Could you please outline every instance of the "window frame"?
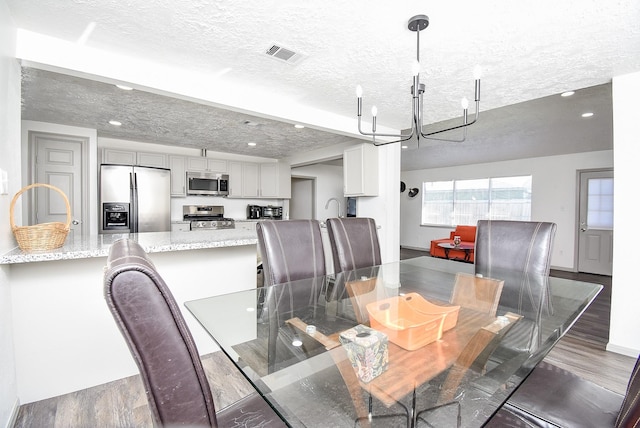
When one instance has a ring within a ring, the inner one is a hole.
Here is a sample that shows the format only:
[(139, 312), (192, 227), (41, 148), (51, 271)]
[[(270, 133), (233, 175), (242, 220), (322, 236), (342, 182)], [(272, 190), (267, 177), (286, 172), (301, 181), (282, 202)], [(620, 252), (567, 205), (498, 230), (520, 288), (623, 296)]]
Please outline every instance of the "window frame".
[[(516, 176), (508, 176), (452, 180), (426, 181), (422, 183), (422, 196), (420, 225), (427, 227), (454, 227), (458, 225), (476, 225), (478, 220), (485, 219), (517, 220), (530, 221), (531, 215), (533, 179), (532, 175), (520, 175)], [(514, 202), (504, 203), (505, 199), (495, 199), (497, 189), (505, 189), (509, 195), (515, 190), (524, 192), (529, 197), (511, 199), (511, 201), (523, 201), (519, 213), (504, 216), (506, 210), (498, 208), (507, 205), (511, 206)], [(432, 204), (433, 208), (437, 206), (440, 213), (434, 215), (442, 217), (446, 216), (450, 219), (448, 224), (431, 221), (424, 222), (430, 215), (424, 212), (430, 203), (426, 198), (430, 195), (434, 195), (439, 190), (445, 198), (447, 192), (451, 193), (448, 200), (436, 197), (435, 201), (444, 201)], [(467, 203), (475, 198), (462, 198), (458, 196), (464, 192), (479, 195), (485, 194), (484, 199), (479, 199), (477, 204), (485, 206), (485, 208), (480, 207), (482, 213), (478, 213), (478, 207), (474, 209), (473, 204)], [(500, 182), (509, 181), (522, 181), (522, 186), (497, 187)], [(477, 187), (477, 183), (487, 182), (486, 188)], [(445, 210), (448, 203), (451, 207), (448, 212), (442, 212), (444, 206)], [(463, 215), (467, 216), (468, 220), (460, 220)], [(437, 191), (430, 191), (435, 187)], [(471, 206), (464, 207), (465, 203)]]

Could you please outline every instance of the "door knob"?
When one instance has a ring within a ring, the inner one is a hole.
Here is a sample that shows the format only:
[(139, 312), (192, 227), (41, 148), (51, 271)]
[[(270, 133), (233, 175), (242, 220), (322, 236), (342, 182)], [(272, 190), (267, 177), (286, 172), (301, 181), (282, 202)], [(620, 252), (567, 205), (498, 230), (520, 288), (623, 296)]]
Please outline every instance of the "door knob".
[(72, 223), (74, 225), (79, 225), (81, 222), (77, 220), (72, 220), (71, 224)]

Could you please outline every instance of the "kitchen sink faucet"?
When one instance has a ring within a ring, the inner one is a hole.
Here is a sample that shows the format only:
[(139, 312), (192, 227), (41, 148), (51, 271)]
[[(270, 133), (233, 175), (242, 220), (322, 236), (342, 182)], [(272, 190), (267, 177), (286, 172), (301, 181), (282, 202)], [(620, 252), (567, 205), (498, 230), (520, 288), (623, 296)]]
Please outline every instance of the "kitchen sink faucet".
[(344, 217), (342, 215), (341, 205), (340, 201), (336, 198), (332, 197), (327, 202), (325, 206), (325, 209), (328, 209), (331, 201), (335, 201), (337, 203), (338, 207), (338, 217), (340, 218)]

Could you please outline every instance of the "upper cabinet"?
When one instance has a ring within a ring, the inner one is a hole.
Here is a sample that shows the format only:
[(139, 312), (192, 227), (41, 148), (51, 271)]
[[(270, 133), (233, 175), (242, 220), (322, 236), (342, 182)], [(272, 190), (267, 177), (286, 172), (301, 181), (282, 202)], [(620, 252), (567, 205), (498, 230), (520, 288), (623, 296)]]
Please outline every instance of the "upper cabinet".
[(268, 198), (291, 199), (291, 170), (290, 165), (280, 162), (275, 162), (271, 163), (260, 163), (260, 197)]
[(344, 196), (378, 196), (378, 150), (373, 144), (364, 143), (344, 150), (343, 159), (344, 189)]
[(257, 198), (259, 194), (259, 164), (257, 163), (236, 161), (229, 161), (229, 193), (228, 197), (233, 198)]
[(102, 163), (134, 165), (169, 168), (171, 172), (171, 197), (186, 197), (186, 171), (206, 171), (214, 173), (227, 173), (229, 177), (229, 198), (264, 198), (287, 199), (291, 198), (291, 170), (290, 165), (280, 162), (267, 162), (263, 163), (226, 160), (204, 157), (194, 157), (179, 155), (121, 150), (120, 149), (102, 148)]
[(169, 167), (171, 170), (171, 196), (182, 197), (186, 197), (186, 159), (184, 156), (176, 155), (169, 155)]
[(134, 165), (152, 167), (165, 168), (168, 166), (167, 155), (162, 153), (140, 152), (135, 152), (116, 149), (104, 148), (102, 151), (102, 163), (109, 164)]
[(207, 171), (211, 172), (224, 173), (228, 172), (228, 165), (226, 160), (215, 159), (211, 158), (203, 157), (187, 157), (187, 171)]
[(230, 186), (229, 197), (236, 198), (268, 198), (287, 199), (291, 197), (291, 170), (289, 165), (279, 162), (266, 163), (238, 162), (231, 161), (229, 164), (229, 174)]

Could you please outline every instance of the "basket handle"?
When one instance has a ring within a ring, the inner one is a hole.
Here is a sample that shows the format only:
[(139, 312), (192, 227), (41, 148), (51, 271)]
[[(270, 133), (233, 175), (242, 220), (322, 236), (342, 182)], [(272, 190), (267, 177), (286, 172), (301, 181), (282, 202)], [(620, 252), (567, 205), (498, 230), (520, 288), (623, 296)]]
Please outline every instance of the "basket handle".
[(44, 187), (49, 188), (56, 191), (62, 196), (65, 203), (67, 216), (65, 227), (69, 229), (71, 221), (71, 210), (69, 201), (66, 195), (63, 191), (56, 187), (48, 184), (42, 183), (35, 183), (24, 187), (14, 195), (10, 205), (10, 225), (12, 229), (15, 228), (14, 213), (14, 208), (17, 201), (20, 195), (26, 191), (36, 187)]

